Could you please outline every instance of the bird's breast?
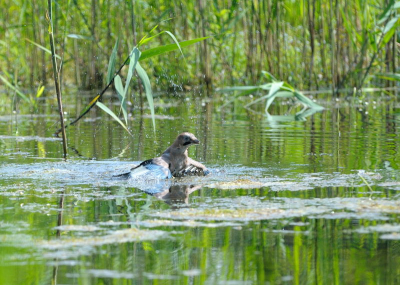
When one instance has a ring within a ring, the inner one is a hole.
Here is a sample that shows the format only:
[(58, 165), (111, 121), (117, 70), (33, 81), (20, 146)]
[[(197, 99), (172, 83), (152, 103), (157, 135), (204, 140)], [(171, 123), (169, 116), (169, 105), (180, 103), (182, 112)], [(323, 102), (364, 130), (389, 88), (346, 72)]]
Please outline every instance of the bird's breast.
[(170, 170), (173, 174), (174, 173), (178, 172), (186, 168), (187, 164), (187, 157), (183, 155), (184, 156), (175, 156), (171, 157)]

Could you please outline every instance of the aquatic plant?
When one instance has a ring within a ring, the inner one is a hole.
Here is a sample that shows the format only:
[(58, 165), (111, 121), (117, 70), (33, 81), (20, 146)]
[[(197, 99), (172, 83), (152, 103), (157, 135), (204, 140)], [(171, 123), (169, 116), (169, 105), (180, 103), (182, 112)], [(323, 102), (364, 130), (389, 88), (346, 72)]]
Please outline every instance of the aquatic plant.
[[(294, 98), (303, 105), (304, 109), (297, 114), (302, 113), (309, 109), (316, 111), (320, 111), (324, 109), (323, 107), (314, 102), (299, 91), (286, 82), (280, 81), (268, 72), (264, 71), (262, 73), (267, 80), (272, 82), (254, 86), (240, 86), (228, 87), (217, 90), (220, 92), (239, 92), (231, 99), (220, 107), (222, 108), (226, 106), (231, 103), (239, 97), (248, 95), (253, 94), (259, 95), (259, 97), (246, 105), (243, 107), (247, 108), (261, 101), (266, 100), (265, 108), (265, 112), (268, 116), (268, 110), (273, 101), (277, 98)], [(263, 91), (268, 91), (268, 94), (263, 94)]]
[(56, 59), (53, 28), (52, 0), (48, 0), (48, 10), (46, 14), (46, 19), (48, 20), (49, 28), (48, 26), (50, 46), (51, 47), (52, 63), (53, 74), (55, 86), (58, 105), (58, 108), (60, 119), (62, 137), (63, 147), (63, 156), (65, 160), (67, 156), (67, 141), (65, 128), (63, 108), (61, 90), (60, 86), (59, 75), (62, 69), (62, 65), (58, 68)]
[[(153, 36), (148, 36), (159, 26), (157, 25), (146, 35), (142, 39), (133, 49), (120, 67), (117, 72), (114, 73), (115, 69), (118, 44), (118, 39), (115, 45), (110, 57), (107, 74), (107, 85), (84, 109), (78, 118), (67, 125), (69, 126), (75, 124), (82, 118), (96, 105), (111, 116), (115, 120), (129, 133), (130, 133), (126, 125), (128, 121), (127, 98), (129, 85), (135, 71), (141, 80), (144, 87), (151, 114), (154, 133), (155, 131), (155, 115), (154, 110), (153, 95), (149, 78), (146, 72), (138, 61), (179, 49), (183, 56), (181, 48), (207, 39), (209, 37), (204, 37), (190, 40), (179, 43), (174, 35), (168, 31), (163, 31)], [(115, 113), (105, 105), (99, 101), (102, 97), (107, 89), (113, 84), (114, 83), (120, 102), (120, 109), (122, 112), (125, 120), (125, 124), (121, 121)], [(139, 49), (139, 47), (164, 33), (168, 34), (173, 40), (175, 44), (166, 45), (147, 50), (142, 54)], [(120, 75), (122, 68), (129, 64), (127, 77), (124, 87)], [(61, 129), (56, 132), (57, 135), (61, 130)]]

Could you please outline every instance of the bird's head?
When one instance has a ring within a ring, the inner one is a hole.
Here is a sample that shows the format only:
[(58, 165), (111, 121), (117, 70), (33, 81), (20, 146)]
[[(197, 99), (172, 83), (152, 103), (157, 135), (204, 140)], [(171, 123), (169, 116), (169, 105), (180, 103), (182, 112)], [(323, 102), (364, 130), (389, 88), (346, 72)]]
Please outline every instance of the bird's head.
[(188, 147), (192, 145), (196, 145), (200, 143), (198, 139), (192, 134), (192, 133), (186, 132), (179, 134), (174, 144), (176, 147), (181, 148), (187, 149)]

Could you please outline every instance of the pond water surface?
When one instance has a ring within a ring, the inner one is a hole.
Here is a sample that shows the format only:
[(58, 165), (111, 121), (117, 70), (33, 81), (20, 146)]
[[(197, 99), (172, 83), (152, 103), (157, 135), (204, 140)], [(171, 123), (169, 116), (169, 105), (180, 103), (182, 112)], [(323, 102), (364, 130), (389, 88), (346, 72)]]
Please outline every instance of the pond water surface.
[[(54, 101), (48, 102), (37, 112), (12, 113), (8, 104), (0, 107), (0, 284), (400, 284), (400, 179), (399, 164), (400, 104), (379, 94), (356, 101), (318, 99), (326, 110), (298, 120), (283, 102), (272, 106), (270, 117), (262, 113), (263, 105), (252, 111), (244, 108), (245, 102), (237, 102), (219, 111), (221, 103), (203, 99), (193, 99), (189, 93), (167, 101), (156, 100), (156, 136), (146, 109), (143, 115), (134, 108), (129, 123), (133, 136), (129, 136), (118, 124), (100, 110), (94, 111), (76, 126), (68, 128), (69, 160), (63, 162), (61, 141), (51, 136), (58, 127)], [(150, 196), (147, 185), (111, 179), (112, 175), (122, 173), (143, 160), (157, 156), (166, 149), (179, 133), (190, 130), (202, 143), (190, 149), (190, 156), (208, 166), (212, 172), (211, 176), (176, 179), (155, 185), (159, 192)], [(86, 97), (65, 106), (68, 120), (73, 119), (88, 99)]]

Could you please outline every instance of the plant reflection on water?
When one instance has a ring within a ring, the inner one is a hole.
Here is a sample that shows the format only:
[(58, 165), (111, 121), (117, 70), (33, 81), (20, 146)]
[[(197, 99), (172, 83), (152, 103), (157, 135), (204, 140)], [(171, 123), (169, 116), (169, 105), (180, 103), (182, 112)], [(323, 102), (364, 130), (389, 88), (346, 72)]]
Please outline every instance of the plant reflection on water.
[[(83, 283), (88, 279), (93, 285), (109, 278), (113, 282), (123, 279), (132, 284), (154, 282), (186, 284), (189, 278), (200, 284), (212, 284), (247, 280), (253, 283), (282, 283), (289, 279), (301, 284), (305, 282), (331, 284), (335, 282), (353, 284), (356, 279), (372, 283), (395, 283), (400, 262), (400, 255), (396, 250), (399, 244), (399, 174), (397, 156), (400, 141), (394, 139), (399, 135), (397, 106), (379, 100), (371, 104), (324, 102), (320, 104), (333, 107), (310, 115), (306, 109), (301, 115), (307, 120), (297, 120), (295, 116), (267, 117), (263, 106), (252, 106), (253, 111), (240, 107), (233, 113), (225, 108), (220, 112), (201, 112), (195, 117), (192, 110), (203, 110), (203, 101), (184, 101), (176, 103), (155, 102), (159, 113), (157, 137), (153, 139), (152, 122), (139, 114), (131, 123), (133, 128), (143, 126), (133, 138), (106, 116), (96, 116), (69, 130), (69, 143), (75, 150), (67, 161), (59, 161), (60, 141), (51, 137), (54, 127), (55, 116), (18, 116), (18, 136), (12, 135), (9, 117), (0, 118), (0, 174), (0, 229), (2, 260), (0, 264), (0, 279), (12, 276), (16, 282), (6, 279), (6, 284), (39, 280), (43, 283)], [(113, 180), (111, 176), (124, 172), (146, 158), (159, 156), (183, 129), (183, 123), (202, 143), (190, 152), (190, 156), (210, 167), (212, 175), (160, 180), (155, 183)], [(271, 115), (285, 114), (289, 108), (278, 100), (268, 110)], [(165, 120), (161, 115), (180, 114), (179, 118)], [(291, 113), (302, 111), (294, 108)]]

